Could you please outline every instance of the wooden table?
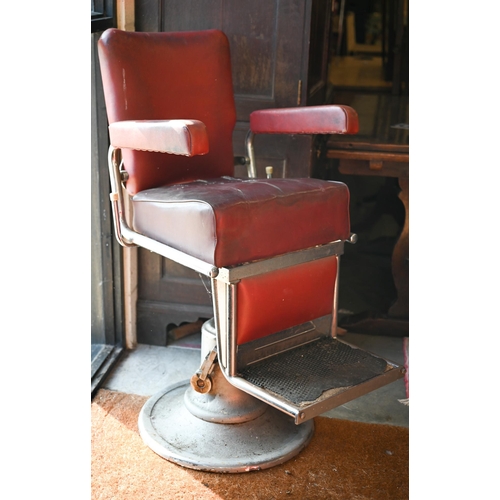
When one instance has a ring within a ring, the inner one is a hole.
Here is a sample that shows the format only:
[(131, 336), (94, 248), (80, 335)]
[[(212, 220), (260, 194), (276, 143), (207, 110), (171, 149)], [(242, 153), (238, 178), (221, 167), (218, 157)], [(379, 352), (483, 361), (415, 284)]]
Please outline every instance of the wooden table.
[[(342, 327), (361, 331), (399, 335), (408, 335), (409, 309), (409, 137), (408, 114), (408, 96), (375, 95), (365, 103), (373, 114), (357, 109), (360, 116), (360, 133), (356, 136), (332, 136), (327, 144), (326, 157), (338, 160), (339, 173), (351, 175), (396, 177), (400, 188), (399, 198), (405, 207), (405, 223), (393, 250), (392, 259), (392, 274), (397, 293), (397, 298), (385, 315), (367, 313), (349, 319)], [(356, 110), (357, 102), (350, 103)]]

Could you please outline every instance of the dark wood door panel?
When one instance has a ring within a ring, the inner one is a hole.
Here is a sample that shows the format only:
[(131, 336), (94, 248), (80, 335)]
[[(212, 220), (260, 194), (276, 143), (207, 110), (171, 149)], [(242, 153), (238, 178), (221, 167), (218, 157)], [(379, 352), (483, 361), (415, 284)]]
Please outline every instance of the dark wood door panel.
[(160, 0), (162, 9), (162, 31), (193, 31), (220, 28), (222, 19), (223, 0), (185, 0), (181, 1), (175, 0)]
[(227, 35), (230, 43), (233, 72), (233, 81), (238, 121), (247, 121), (250, 113), (257, 109), (275, 107), (296, 106), (298, 101), (299, 82), (302, 78), (302, 59), (306, 1), (298, 0), (283, 2), (271, 0), (249, 2), (245, 0), (223, 0), (207, 2), (206, 0), (189, 0), (183, 3), (166, 0), (163, 7), (163, 31), (185, 31), (203, 29), (220, 29)]
[(210, 306), (211, 302), (207, 288), (210, 289), (210, 284), (207, 278), (202, 279), (199, 274), (192, 270), (154, 253), (148, 251), (144, 249), (139, 249), (138, 265), (140, 270), (138, 284), (138, 294), (141, 299), (154, 301), (159, 300), (163, 300), (170, 303), (190, 303)]
[(139, 343), (158, 345), (166, 345), (168, 340), (168, 325), (179, 325), (184, 322), (195, 322), (200, 319), (210, 319), (213, 315), (211, 298), (209, 294), (210, 284), (207, 278), (202, 279), (196, 272), (159, 255), (140, 248), (138, 252), (138, 291), (137, 314), (137, 334)]

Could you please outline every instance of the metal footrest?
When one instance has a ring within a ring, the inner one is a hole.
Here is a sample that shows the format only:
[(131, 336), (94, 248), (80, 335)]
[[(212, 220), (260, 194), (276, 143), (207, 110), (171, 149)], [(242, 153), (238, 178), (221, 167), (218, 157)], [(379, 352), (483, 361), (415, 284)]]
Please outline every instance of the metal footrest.
[(332, 337), (322, 337), (307, 344), (251, 364), (239, 371), (238, 376), (252, 386), (252, 392), (255, 396), (284, 411), (294, 417), (297, 424), (304, 422), (322, 413), (390, 383), (404, 376), (405, 370), (400, 366)]

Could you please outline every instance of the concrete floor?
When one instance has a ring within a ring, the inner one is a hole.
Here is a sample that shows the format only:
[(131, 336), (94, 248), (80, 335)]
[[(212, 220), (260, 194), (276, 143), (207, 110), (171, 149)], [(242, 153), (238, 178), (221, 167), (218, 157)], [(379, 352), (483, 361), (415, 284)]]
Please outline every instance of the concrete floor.
[[(196, 334), (169, 346), (139, 345), (136, 350), (126, 352), (103, 383), (102, 388), (138, 395), (150, 396), (172, 384), (189, 379), (200, 366), (199, 334)], [(406, 398), (404, 378), (327, 412), (323, 416), (347, 420), (409, 427), (409, 407), (400, 401)], [(403, 338), (368, 335), (347, 332), (341, 339), (400, 365), (404, 365)]]

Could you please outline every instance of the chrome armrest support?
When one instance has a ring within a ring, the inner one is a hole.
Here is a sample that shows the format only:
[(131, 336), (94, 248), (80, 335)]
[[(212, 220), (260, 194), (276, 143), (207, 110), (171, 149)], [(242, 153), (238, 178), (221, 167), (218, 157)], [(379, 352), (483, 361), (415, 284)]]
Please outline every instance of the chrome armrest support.
[(247, 167), (248, 177), (251, 178), (257, 178), (256, 164), (255, 160), (255, 156), (253, 143), (255, 135), (250, 129), (247, 134), (245, 143), (246, 145), (247, 153), (249, 160)]
[(110, 197), (112, 208), (115, 234), (116, 238), (121, 245), (125, 247), (132, 247), (137, 246), (130, 241), (123, 237), (122, 227), (128, 227), (125, 218), (122, 184), (122, 175), (120, 167), (122, 163), (121, 156), (121, 150), (110, 145), (108, 152), (108, 163), (110, 178), (110, 184), (111, 190)]

